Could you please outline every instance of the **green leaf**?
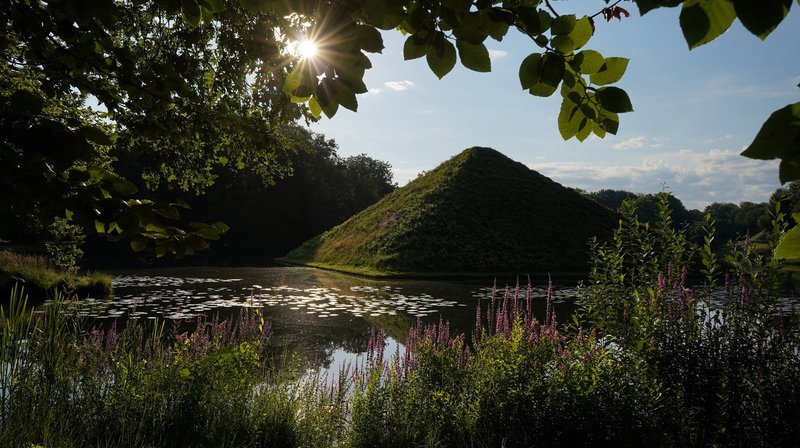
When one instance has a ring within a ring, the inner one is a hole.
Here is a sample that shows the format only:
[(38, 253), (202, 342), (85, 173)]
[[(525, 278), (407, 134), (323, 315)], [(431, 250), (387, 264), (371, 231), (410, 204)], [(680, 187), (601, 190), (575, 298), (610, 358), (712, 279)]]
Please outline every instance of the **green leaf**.
[(322, 111), (328, 118), (332, 118), (336, 113), (338, 111), (339, 103), (336, 97), (337, 93), (337, 87), (333, 79), (329, 78), (323, 78), (320, 82), (315, 91), (315, 95), (314, 95), (322, 109)]
[(605, 60), (599, 52), (592, 50), (584, 50), (576, 54), (571, 64), (575, 70), (583, 74), (591, 75), (596, 73), (602, 69)]
[[(547, 29), (544, 25), (542, 17), (537, 9), (533, 7), (519, 7), (516, 11), (518, 19), (518, 23), (520, 23), (527, 33), (534, 34), (540, 34), (546, 31)], [(548, 19), (547, 26), (551, 21), (548, 15)]]
[(96, 220), (95, 223), (95, 229), (98, 234), (102, 235), (106, 233), (106, 228), (104, 223), (100, 221)]
[(321, 106), (315, 97), (311, 97), (308, 103), (309, 109), (313, 117), (318, 118), (319, 118), (322, 112), (322, 108)]
[(461, 62), (465, 67), (478, 72), (491, 72), (491, 63), (488, 51), (483, 43), (475, 45), (459, 39), (456, 44)]
[(599, 120), (601, 129), (616, 136), (619, 126), (619, 119), (617, 114), (609, 111), (602, 111)]
[(138, 192), (138, 188), (133, 183), (126, 179), (121, 177), (119, 177), (111, 183), (111, 185), (114, 191), (122, 195), (132, 195)]
[(635, 0), (639, 9), (641, 16), (652, 10), (662, 7), (674, 7), (680, 5), (685, 0)]
[(419, 58), (425, 56), (428, 52), (431, 47), (429, 44), (423, 45), (419, 45), (415, 44), (416, 40), (412, 34), (405, 41), (403, 50), (404, 60), (410, 60)]
[(733, 0), (733, 4), (736, 13), (741, 23), (751, 32), (763, 40), (774, 30), (787, 15), (792, 4), (791, 0)]
[(562, 58), (552, 54), (546, 54), (543, 58), (543, 63), (540, 78), (540, 83), (544, 83), (557, 88), (564, 77), (566, 69), (564, 60)]
[[(194, 231), (194, 233), (205, 239), (210, 240), (219, 240), (221, 234), (216, 229), (211, 226), (203, 224), (205, 225), (199, 226)], [(192, 223), (195, 224), (200, 224), (198, 223)]]
[(550, 41), (545, 35), (537, 35), (535, 39), (535, 43), (539, 46), (543, 48), (547, 47)]
[(226, 233), (230, 228), (228, 225), (221, 221), (217, 221), (212, 225), (221, 233)]
[(544, 55), (542, 65), (539, 82), (530, 89), (530, 93), (536, 96), (547, 97), (552, 95), (557, 89), (564, 77), (566, 69), (564, 60), (553, 54), (549, 53)]
[(500, 20), (495, 20), (487, 19), (484, 25), (484, 30), (488, 33), (490, 37), (497, 41), (502, 41), (503, 38), (507, 33), (509, 29), (509, 25), (507, 22)]
[(181, 0), (181, 6), (182, 14), (184, 18), (190, 25), (195, 27), (200, 24), (201, 16), (201, 12), (200, 7), (196, 0)]
[(562, 15), (554, 19), (551, 26), (551, 34), (556, 35), (568, 34), (572, 32), (576, 26), (576, 17), (573, 13), (569, 15)]
[(462, 27), (458, 27), (453, 29), (453, 33), (458, 40), (462, 40), (474, 44), (479, 44), (483, 43), (488, 36), (485, 32), (475, 28)]
[(796, 180), (800, 179), (800, 156), (796, 157), (786, 158), (781, 161), (779, 168), (779, 179), (782, 184)]
[(574, 49), (579, 49), (585, 45), (589, 41), (593, 34), (594, 30), (588, 17), (584, 16), (576, 22), (575, 26), (569, 36), (572, 40), (574, 45)]
[(592, 127), (592, 132), (597, 136), (600, 138), (604, 138), (606, 134), (606, 132), (604, 128), (602, 123), (594, 122), (593, 126)]
[(344, 83), (337, 79), (335, 93), (335, 97), (338, 103), (342, 106), (354, 112), (357, 112), (358, 104), (355, 93)]
[(539, 83), (530, 88), (529, 92), (533, 95), (541, 97), (548, 97), (552, 95), (556, 91), (558, 87), (554, 86), (544, 83)]
[(800, 102), (787, 106), (773, 113), (764, 123), (752, 143), (741, 153), (746, 157), (765, 160), (779, 158), (783, 159), (794, 158), (800, 156)]
[(571, 37), (567, 35), (557, 35), (550, 41), (551, 45), (554, 49), (560, 53), (565, 54), (569, 54), (574, 50), (575, 46)]
[(180, 214), (178, 210), (174, 206), (168, 205), (161, 205), (153, 208), (153, 212), (169, 219), (176, 220), (180, 219)]
[(367, 52), (376, 53), (381, 53), (384, 48), (384, 46), (381, 33), (374, 27), (366, 25), (358, 25), (358, 40), (360, 48)]
[(736, 13), (731, 0), (688, 0), (683, 5), (680, 15), (680, 25), (688, 45), (692, 49), (712, 41), (725, 32), (731, 25), (736, 17)]
[(800, 258), (800, 226), (795, 226), (785, 234), (776, 248), (774, 256), (779, 259), (795, 259)]
[[(305, 63), (301, 62), (298, 66), (293, 69), (286, 77), (282, 88), (284, 92), (292, 96), (296, 90), (303, 84), (303, 79), (305, 71)], [(297, 95), (301, 97), (306, 95)]]
[(617, 87), (605, 87), (597, 90), (596, 97), (603, 108), (609, 111), (617, 113), (624, 113), (633, 111), (632, 105), (628, 94), (623, 90)]
[(157, 258), (160, 258), (167, 254), (167, 248), (162, 244), (156, 244), (155, 249), (155, 253)]
[(578, 131), (575, 137), (581, 142), (585, 141), (591, 134), (592, 130), (593, 130), (594, 122), (586, 117), (584, 117), (580, 122)]
[(596, 85), (607, 85), (619, 81), (625, 73), (629, 60), (628, 58), (614, 57), (605, 58), (605, 61), (600, 70), (596, 73), (590, 75), (590, 82)]
[(542, 65), (542, 55), (539, 53), (533, 53), (526, 57), (521, 63), (519, 71), (519, 77), (522, 89), (529, 89), (539, 82)]
[(579, 106), (570, 101), (564, 99), (561, 105), (560, 112), (558, 116), (558, 125), (559, 133), (565, 141), (575, 136), (578, 132), (581, 121), (586, 118), (581, 111)]
[(456, 63), (456, 50), (453, 44), (447, 40), (444, 40), (443, 42), (441, 51), (437, 51), (436, 45), (431, 46), (428, 50), (426, 57), (427, 62), (430, 68), (436, 76), (440, 79), (452, 70)]
[(149, 240), (142, 236), (134, 236), (130, 242), (131, 249), (135, 252), (140, 252), (146, 248)]

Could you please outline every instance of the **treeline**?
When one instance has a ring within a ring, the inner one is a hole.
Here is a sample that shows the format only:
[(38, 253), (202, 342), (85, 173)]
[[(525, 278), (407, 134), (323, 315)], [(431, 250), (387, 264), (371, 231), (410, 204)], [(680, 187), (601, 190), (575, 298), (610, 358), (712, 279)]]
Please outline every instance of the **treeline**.
[[(134, 181), (141, 192), (148, 192), (143, 196), (160, 201), (185, 201), (191, 208), (181, 212), (185, 221), (223, 221), (231, 228), (220, 240), (212, 242), (210, 249), (183, 259), (180, 263), (263, 263), (283, 255), (309, 238), (342, 222), (354, 214), (377, 201), (396, 188), (389, 163), (362, 154), (348, 157), (339, 156), (336, 142), (297, 126), (284, 130), (286, 152), (283, 156), (290, 162), (290, 170), (281, 176), (265, 175), (258, 165), (216, 167), (210, 177), (214, 181), (204, 184), (160, 179), (149, 174), (166, 162), (150, 154), (120, 151), (115, 154), (114, 170)], [(86, 263), (92, 265), (96, 259), (106, 266), (111, 259), (127, 263), (138, 260), (154, 261), (154, 254), (147, 251), (133, 255), (127, 243), (110, 244), (91, 234), (85, 240)], [(0, 238), (17, 243), (39, 244), (54, 239), (53, 231), (38, 224), (34, 216), (25, 219), (9, 220), (0, 225)], [(165, 257), (169, 263), (174, 257)]]
[[(777, 189), (767, 202), (756, 203), (747, 201), (738, 204), (732, 203), (715, 202), (706, 206), (703, 210), (687, 209), (680, 199), (672, 195), (669, 196), (673, 221), (676, 227), (686, 229), (693, 239), (701, 238), (702, 233), (701, 228), (704, 215), (709, 214), (716, 220), (716, 248), (723, 247), (728, 242), (743, 238), (748, 235), (754, 237), (770, 225), (774, 208), (769, 204), (780, 204), (780, 211), (784, 213), (791, 226), (795, 224), (790, 214), (800, 211), (800, 182), (792, 182), (786, 186)], [(631, 201), (636, 208), (638, 218), (641, 222), (654, 223), (658, 218), (658, 195), (635, 193), (623, 190), (603, 189), (592, 193), (578, 189), (576, 190), (611, 210), (619, 211), (624, 201)]]

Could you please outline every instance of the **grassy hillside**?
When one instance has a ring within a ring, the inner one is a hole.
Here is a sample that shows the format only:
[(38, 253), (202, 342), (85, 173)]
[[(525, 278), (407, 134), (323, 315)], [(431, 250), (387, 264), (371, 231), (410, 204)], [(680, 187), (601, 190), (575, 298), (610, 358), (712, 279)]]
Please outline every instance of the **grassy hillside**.
[(615, 216), (611, 211), (492, 149), (473, 147), (464, 151), (336, 227), (308, 241), (280, 260), (356, 273), (374, 275), (554, 272), (585, 271), (587, 258), (587, 241), (594, 235), (605, 236), (614, 228)]
[(12, 288), (17, 284), (25, 289), (25, 293), (35, 300), (42, 300), (53, 297), (57, 289), (68, 295), (75, 295), (80, 298), (90, 296), (96, 298), (109, 298), (112, 292), (112, 280), (110, 275), (99, 273), (89, 273), (85, 275), (79, 275), (59, 270), (52, 266), (44, 257), (19, 254), (8, 251), (0, 251), (0, 304), (4, 302), (10, 295)]

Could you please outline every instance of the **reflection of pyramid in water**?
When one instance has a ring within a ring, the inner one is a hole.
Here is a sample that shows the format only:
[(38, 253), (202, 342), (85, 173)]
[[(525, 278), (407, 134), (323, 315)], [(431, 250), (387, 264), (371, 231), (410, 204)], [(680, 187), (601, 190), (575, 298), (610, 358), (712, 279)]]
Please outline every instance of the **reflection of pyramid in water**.
[(606, 236), (614, 227), (616, 218), (609, 210), (492, 149), (475, 147), (466, 150), (329, 231), (310, 240), (286, 256), (285, 261), (351, 272), (373, 274), (397, 273), (442, 274), (453, 273), (584, 272), (587, 264), (587, 241), (593, 236)]

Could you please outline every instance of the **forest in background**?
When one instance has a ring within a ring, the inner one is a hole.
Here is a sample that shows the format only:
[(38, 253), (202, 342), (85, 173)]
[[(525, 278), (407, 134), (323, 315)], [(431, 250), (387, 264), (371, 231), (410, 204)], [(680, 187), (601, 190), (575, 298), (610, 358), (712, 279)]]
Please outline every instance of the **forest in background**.
[[(335, 141), (298, 126), (285, 129), (287, 154), (291, 170), (281, 176), (266, 176), (254, 169), (239, 169), (227, 166), (215, 167), (211, 175), (215, 180), (211, 186), (185, 185), (163, 181), (150, 173), (169, 161), (158, 159), (158, 155), (119, 151), (113, 154), (118, 172), (135, 183), (140, 191), (149, 191), (150, 197), (160, 202), (185, 201), (191, 208), (183, 212), (188, 220), (219, 220), (231, 227), (219, 240), (211, 243), (210, 249), (178, 261), (170, 257), (157, 263), (224, 264), (265, 264), (285, 254), (306, 240), (341, 223), (397, 188), (389, 163), (364, 155), (342, 157)], [(87, 236), (61, 219), (46, 227), (32, 214), (23, 220), (3, 220), (0, 224), (0, 244), (36, 253), (46, 252), (55, 259), (70, 246), (76, 246), (81, 251), (73, 258), (85, 266), (94, 266), (96, 260), (116, 260), (119, 265), (151, 264), (157, 260), (152, 249), (132, 254), (127, 243), (109, 243), (95, 235)], [(776, 190), (766, 202), (711, 203), (702, 210), (686, 208), (680, 198), (669, 196), (675, 227), (685, 229), (691, 238), (700, 241), (703, 217), (708, 212), (715, 219), (717, 228), (716, 249), (721, 251), (727, 243), (747, 236), (757, 236), (770, 220), (768, 202), (779, 202), (787, 217), (800, 209), (800, 183), (794, 182)], [(575, 188), (578, 192), (612, 210), (619, 211), (624, 200), (634, 201), (640, 222), (654, 223), (658, 216), (658, 197), (654, 194), (608, 189), (591, 192)]]

